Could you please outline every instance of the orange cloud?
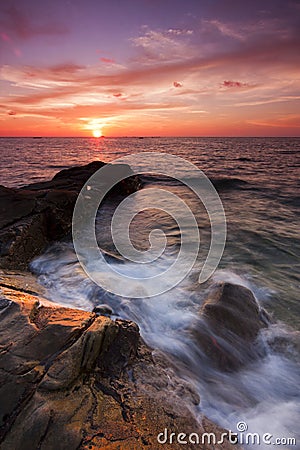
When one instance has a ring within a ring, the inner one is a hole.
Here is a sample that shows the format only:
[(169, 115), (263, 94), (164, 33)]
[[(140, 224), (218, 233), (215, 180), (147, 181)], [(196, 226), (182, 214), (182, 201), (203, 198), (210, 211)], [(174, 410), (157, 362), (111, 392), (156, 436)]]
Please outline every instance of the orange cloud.
[(106, 58), (107, 57), (102, 57), (101, 56), (100, 61), (107, 64), (111, 64), (115, 63), (114, 59)]
[[(32, 123), (32, 134), (84, 135), (87, 131), (82, 126), (93, 120), (104, 121), (111, 134), (137, 134), (137, 129), (142, 134), (186, 134), (195, 135), (222, 134), (255, 133), (255, 120), (261, 124), (276, 123), (283, 124), (280, 128), (281, 133), (291, 129), (298, 131), (290, 114), (300, 105), (297, 96), (300, 86), (298, 71), (300, 64), (299, 52), (300, 38), (295, 32), (258, 43), (254, 40), (237, 40), (238, 44), (226, 50), (215, 48), (213, 53), (201, 52), (188, 42), (192, 35), (148, 30), (133, 41), (137, 56), (123, 66), (111, 65), (110, 58), (102, 58), (106, 64), (80, 65), (71, 62), (49, 66), (2, 66), (0, 72), (0, 82), (10, 83), (13, 91), (3, 95), (0, 106), (0, 134), (5, 135), (15, 128), (15, 133), (29, 132)], [(282, 121), (268, 104), (279, 98), (283, 99), (288, 120)], [(256, 127), (263, 134), (262, 126)], [(273, 133), (280, 132), (273, 126)], [(246, 74), (247, 82), (237, 80), (245, 79)]]

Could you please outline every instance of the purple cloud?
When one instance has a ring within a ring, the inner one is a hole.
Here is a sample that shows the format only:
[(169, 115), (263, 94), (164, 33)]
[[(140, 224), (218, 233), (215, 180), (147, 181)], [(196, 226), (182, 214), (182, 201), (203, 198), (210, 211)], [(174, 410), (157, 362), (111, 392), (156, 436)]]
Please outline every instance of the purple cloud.
[(66, 34), (68, 30), (66, 27), (61, 25), (61, 24), (49, 22), (45, 22), (41, 24), (34, 23), (28, 16), (14, 6), (11, 6), (2, 13), (2, 17), (0, 20), (0, 25), (3, 30), (2, 35), (7, 37), (11, 40), (12, 36), (18, 39), (28, 39), (32, 38), (36, 36), (49, 35), (47, 36), (55, 35), (59, 35)]

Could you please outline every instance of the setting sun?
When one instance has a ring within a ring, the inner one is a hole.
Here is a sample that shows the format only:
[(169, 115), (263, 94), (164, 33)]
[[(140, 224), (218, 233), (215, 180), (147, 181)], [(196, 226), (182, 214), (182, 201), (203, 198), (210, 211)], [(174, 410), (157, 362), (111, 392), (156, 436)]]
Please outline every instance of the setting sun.
[(102, 136), (102, 133), (100, 129), (97, 129), (93, 130), (93, 136), (96, 138), (98, 138)]

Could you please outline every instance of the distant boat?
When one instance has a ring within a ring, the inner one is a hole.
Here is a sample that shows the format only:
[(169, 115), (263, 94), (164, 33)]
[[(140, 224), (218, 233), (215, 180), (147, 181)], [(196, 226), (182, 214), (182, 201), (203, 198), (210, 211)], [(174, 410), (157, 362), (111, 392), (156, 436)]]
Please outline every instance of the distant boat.
[(42, 139), (42, 137), (40, 136), (37, 136), (33, 137), (33, 139)]
[(138, 137), (138, 139), (144, 139), (144, 137)]

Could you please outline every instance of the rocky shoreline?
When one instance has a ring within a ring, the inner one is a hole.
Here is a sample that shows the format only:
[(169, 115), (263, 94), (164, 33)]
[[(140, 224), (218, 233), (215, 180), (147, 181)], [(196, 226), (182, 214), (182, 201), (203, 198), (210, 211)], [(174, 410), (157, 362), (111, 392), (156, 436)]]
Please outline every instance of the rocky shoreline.
[[(27, 270), (29, 264), (32, 259), (42, 253), (45, 248), (51, 243), (66, 237), (71, 231), (73, 210), (78, 194), (88, 179), (105, 164), (100, 161), (95, 161), (86, 165), (62, 170), (55, 175), (52, 180), (28, 185), (18, 189), (7, 188), (0, 185), (0, 268)], [(119, 183), (109, 194), (112, 198), (118, 195), (124, 196), (134, 192), (140, 187), (140, 179), (133, 174), (129, 166), (124, 164), (118, 164), (119, 168), (126, 179)]]
[[(158, 448), (157, 435), (166, 429), (175, 433), (216, 433), (218, 440), (223, 430), (204, 417), (198, 422), (186, 404), (198, 404), (199, 398), (190, 385), (179, 379), (163, 357), (153, 357), (152, 351), (141, 339), (136, 323), (122, 320), (115, 320), (84, 311), (61, 307), (46, 300), (40, 295), (33, 295), (20, 290), (12, 284), (9, 289), (7, 277), (5, 286), (1, 285), (0, 316), (1, 351), (0, 362), (1, 391), (0, 421), (0, 441), (2, 450), (35, 449), (131, 449)], [(234, 447), (226, 441), (221, 445), (214, 446), (206, 444), (200, 447), (204, 449), (215, 448), (229, 449)], [(183, 446), (176, 442), (161, 447), (175, 449)]]
[[(49, 182), (36, 183), (19, 189), (0, 188), (1, 213), (0, 226), (0, 357), (0, 442), (2, 450), (51, 449), (108, 449), (183, 448), (174, 437), (171, 443), (159, 444), (156, 437), (166, 429), (176, 437), (180, 433), (191, 434), (215, 433), (218, 439), (224, 430), (206, 418), (195, 416), (196, 407), (201, 401), (192, 386), (178, 377), (165, 355), (152, 351), (141, 338), (137, 324), (85, 311), (62, 307), (45, 299), (43, 289), (28, 270), (28, 263), (51, 243), (68, 236), (71, 229), (72, 212), (79, 191), (91, 175), (102, 166), (101, 161), (61, 171)], [(215, 285), (211, 294), (199, 312), (199, 320), (191, 331), (195, 344), (221, 370), (233, 372), (260, 354), (255, 341), (261, 328), (268, 326), (269, 319), (248, 289), (228, 283)], [(109, 195), (126, 195), (140, 188), (140, 181), (125, 164), (121, 169), (130, 176)], [(202, 444), (195, 447), (204, 449), (222, 449), (239, 448), (226, 440), (221, 444)], [(195, 448), (192, 443), (184, 448)]]

